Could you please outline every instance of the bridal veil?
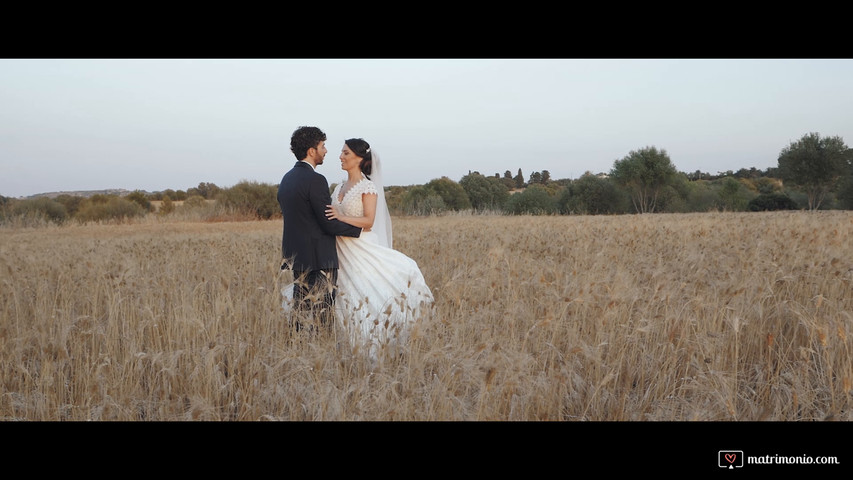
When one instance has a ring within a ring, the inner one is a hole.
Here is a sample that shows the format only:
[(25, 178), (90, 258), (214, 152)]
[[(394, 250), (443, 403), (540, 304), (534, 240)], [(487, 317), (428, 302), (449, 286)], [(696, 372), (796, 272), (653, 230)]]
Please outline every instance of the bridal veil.
[(381, 162), (378, 155), (375, 150), (371, 148), (372, 163), (370, 179), (374, 184), (377, 190), (377, 200), (376, 211), (372, 231), (377, 234), (379, 243), (384, 246), (389, 248), (393, 248), (393, 238), (390, 214), (385, 197), (383, 175)]

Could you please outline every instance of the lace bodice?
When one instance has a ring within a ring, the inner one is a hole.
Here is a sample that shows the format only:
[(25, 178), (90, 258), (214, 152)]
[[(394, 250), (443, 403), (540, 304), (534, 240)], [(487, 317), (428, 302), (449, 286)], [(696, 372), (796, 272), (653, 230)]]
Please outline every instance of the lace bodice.
[(340, 206), (341, 213), (346, 216), (360, 217), (364, 215), (362, 199), (362, 194), (378, 194), (375, 184), (370, 180), (363, 177), (360, 181), (346, 192), (342, 202), (340, 199), (340, 194), (345, 181), (336, 186), (332, 199), (333, 204)]

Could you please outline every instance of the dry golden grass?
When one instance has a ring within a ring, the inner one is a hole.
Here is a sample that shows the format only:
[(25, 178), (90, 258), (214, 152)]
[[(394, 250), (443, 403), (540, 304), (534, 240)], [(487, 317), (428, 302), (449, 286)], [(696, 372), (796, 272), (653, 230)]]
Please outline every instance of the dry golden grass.
[(287, 330), (280, 308), (278, 265), (280, 222), (189, 223), (185, 222), (0, 229), (0, 419), (43, 421), (78, 420), (172, 421), (177, 420), (524, 420), (631, 421), (852, 420), (853, 370), (853, 212), (726, 213), (548, 217), (458, 216), (395, 219), (395, 247), (417, 260), (436, 297), (436, 314), (420, 323), (407, 352), (374, 368), (332, 336), (310, 337)]

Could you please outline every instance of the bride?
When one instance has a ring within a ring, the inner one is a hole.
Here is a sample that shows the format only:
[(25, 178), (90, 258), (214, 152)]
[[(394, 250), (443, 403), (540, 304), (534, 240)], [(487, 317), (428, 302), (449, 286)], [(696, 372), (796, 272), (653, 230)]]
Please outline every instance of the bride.
[(383, 347), (397, 347), (406, 340), (413, 323), (433, 305), (433, 296), (416, 262), (404, 254), (393, 249), (391, 221), (384, 195), (381, 166), (378, 156), (362, 138), (346, 139), (340, 156), (341, 168), (347, 172), (347, 181), (336, 186), (326, 213), (328, 218), (336, 219), (363, 229), (360, 237), (337, 237), (336, 242), (339, 260), (336, 309), (337, 318), (348, 334), (353, 348), (357, 351), (363, 349), (374, 361)]

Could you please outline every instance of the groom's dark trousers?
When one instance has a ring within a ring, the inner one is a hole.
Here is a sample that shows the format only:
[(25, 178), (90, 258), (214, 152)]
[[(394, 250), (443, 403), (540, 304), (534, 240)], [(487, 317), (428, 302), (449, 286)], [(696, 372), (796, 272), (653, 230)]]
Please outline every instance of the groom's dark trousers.
[[(282, 268), (290, 268), (294, 273), (295, 282), (294, 295), (298, 310), (311, 312), (312, 317), (321, 324), (328, 324), (333, 317), (337, 278), (338, 261), (335, 236), (359, 237), (362, 229), (337, 220), (328, 219), (325, 213), (327, 206), (331, 204), (331, 194), (326, 178), (315, 171), (311, 164), (299, 161), (282, 178), (277, 195), (283, 219), (282, 254), (283, 261)], [(294, 325), (297, 329), (301, 328), (298, 318)]]
[(322, 327), (330, 326), (334, 320), (334, 310), (338, 269), (326, 269), (302, 272), (294, 271), (294, 285), (293, 296), (295, 309), (298, 313), (298, 317), (293, 321), (296, 331), (302, 330), (303, 326), (300, 320), (306, 318), (312, 318)]

